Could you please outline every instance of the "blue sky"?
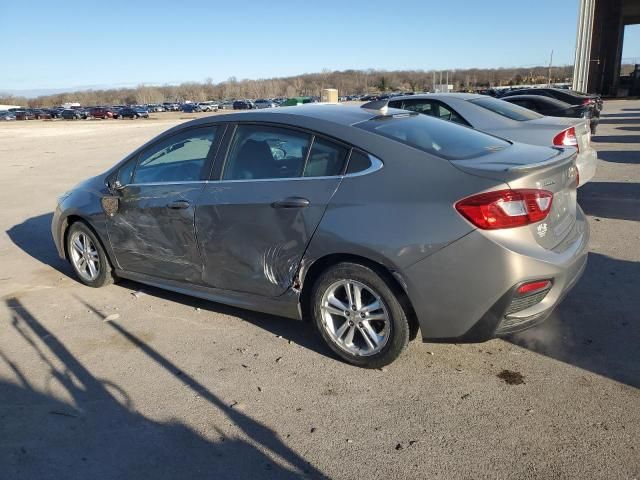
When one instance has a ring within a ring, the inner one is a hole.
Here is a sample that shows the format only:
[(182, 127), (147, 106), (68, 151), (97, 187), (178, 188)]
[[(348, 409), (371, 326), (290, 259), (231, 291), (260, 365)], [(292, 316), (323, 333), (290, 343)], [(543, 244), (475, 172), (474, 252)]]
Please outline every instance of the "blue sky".
[[(509, 0), (457, 1), (406, 0), (402, 2), (368, 0), (279, 1), (127, 0), (90, 1), (62, 0), (0, 1), (0, 22), (2, 29), (0, 91), (83, 87), (132, 86), (142, 83), (162, 84), (211, 79), (216, 83), (234, 75), (239, 79), (284, 76), (327, 69), (447, 69), (473, 67), (531, 66), (547, 63), (553, 48), (555, 64), (573, 64), (578, 4), (580, 0), (537, 0), (533, 3)], [(640, 29), (628, 29), (625, 57), (640, 56)]]

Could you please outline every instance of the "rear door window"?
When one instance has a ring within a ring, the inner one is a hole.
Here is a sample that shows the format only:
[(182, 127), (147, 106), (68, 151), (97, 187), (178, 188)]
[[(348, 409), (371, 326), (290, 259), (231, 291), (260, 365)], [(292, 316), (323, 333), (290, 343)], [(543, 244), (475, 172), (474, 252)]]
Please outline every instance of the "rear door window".
[(413, 99), (403, 101), (403, 109), (427, 115), (433, 116), (440, 119), (464, 125), (470, 125), (461, 116), (450, 107), (441, 102), (436, 100)]
[(427, 115), (438, 116), (437, 105), (436, 103), (428, 100), (405, 100), (403, 103), (403, 109)]
[(344, 165), (348, 153), (348, 149), (326, 139), (315, 137), (313, 143), (305, 168), (303, 177), (315, 177), (340, 175), (344, 167)]
[(369, 155), (359, 150), (353, 149), (349, 161), (348, 167), (346, 173), (351, 174), (358, 173), (366, 170), (372, 166), (372, 163)]
[(296, 178), (302, 175), (311, 140), (311, 135), (291, 129), (261, 125), (239, 125), (236, 129), (232, 140), (224, 170), (223, 179), (228, 180), (273, 179), (280, 178)]

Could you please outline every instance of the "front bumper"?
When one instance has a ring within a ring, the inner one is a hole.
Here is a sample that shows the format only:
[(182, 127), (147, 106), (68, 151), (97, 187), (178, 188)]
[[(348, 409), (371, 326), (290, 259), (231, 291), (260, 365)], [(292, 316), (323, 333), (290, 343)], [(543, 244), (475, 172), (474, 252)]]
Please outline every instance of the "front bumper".
[(58, 254), (61, 259), (66, 259), (63, 242), (62, 233), (66, 228), (66, 219), (62, 221), (62, 212), (59, 204), (53, 214), (51, 225), (51, 231), (53, 240)]
[[(480, 342), (530, 327), (546, 319), (578, 280), (585, 268), (588, 250), (589, 228), (583, 213), (579, 208), (576, 223), (567, 240), (553, 250), (547, 250), (537, 246), (525, 249), (526, 253), (515, 251), (476, 230), (436, 253), (413, 265), (403, 272), (405, 287), (420, 324), (423, 340), (460, 343), (465, 342)], [(551, 278), (553, 285), (542, 300), (529, 307), (514, 313), (506, 314), (515, 296), (515, 289), (520, 283)]]

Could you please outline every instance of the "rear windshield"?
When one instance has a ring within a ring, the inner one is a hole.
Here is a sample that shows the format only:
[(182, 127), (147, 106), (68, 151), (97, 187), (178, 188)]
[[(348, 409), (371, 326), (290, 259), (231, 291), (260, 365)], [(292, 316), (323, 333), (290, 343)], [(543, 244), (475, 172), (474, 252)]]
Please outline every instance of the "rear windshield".
[(490, 97), (484, 97), (471, 100), (468, 101), (472, 103), (487, 109), (493, 112), (513, 120), (520, 121), (525, 121), (543, 118), (543, 116), (535, 112), (514, 104), (501, 100)]
[(449, 160), (459, 160), (477, 157), (498, 151), (510, 146), (509, 142), (457, 124), (424, 115), (410, 114), (397, 115), (380, 117), (358, 124), (359, 128), (376, 133), (442, 158)]

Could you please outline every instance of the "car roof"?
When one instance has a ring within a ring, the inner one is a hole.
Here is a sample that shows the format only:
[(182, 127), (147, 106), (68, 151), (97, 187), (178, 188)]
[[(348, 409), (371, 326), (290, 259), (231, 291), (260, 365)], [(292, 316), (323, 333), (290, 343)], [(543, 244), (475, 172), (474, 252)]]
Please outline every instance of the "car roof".
[(193, 125), (207, 123), (218, 120), (227, 122), (240, 121), (259, 121), (266, 122), (273, 121), (279, 123), (287, 120), (286, 116), (301, 117), (324, 121), (345, 126), (349, 126), (384, 115), (390, 115), (408, 112), (397, 109), (389, 109), (385, 111), (364, 109), (359, 106), (332, 104), (314, 103), (273, 109), (253, 110), (242, 112), (206, 117), (189, 122)]
[(389, 100), (397, 100), (420, 99), (451, 99), (470, 100), (478, 98), (483, 98), (487, 96), (485, 95), (466, 93), (428, 93), (424, 94), (404, 95), (390, 98)]
[(546, 102), (555, 104), (559, 102), (562, 104), (566, 104), (567, 103), (562, 101), (551, 97), (536, 95), (525, 94), (519, 95), (514, 94), (508, 96), (503, 99), (508, 102), (508, 99), (514, 99), (512, 98), (531, 100)]

